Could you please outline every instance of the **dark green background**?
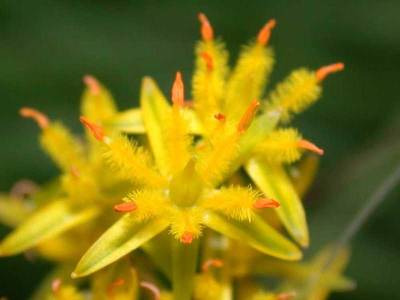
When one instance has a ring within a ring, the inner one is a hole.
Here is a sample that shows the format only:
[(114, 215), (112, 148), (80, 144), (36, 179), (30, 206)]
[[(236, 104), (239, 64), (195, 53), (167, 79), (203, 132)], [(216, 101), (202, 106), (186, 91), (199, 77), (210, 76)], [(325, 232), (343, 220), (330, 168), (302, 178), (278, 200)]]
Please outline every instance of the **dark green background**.
[[(314, 249), (337, 236), (369, 194), (400, 161), (400, 101), (399, 97), (400, 37), (400, 1), (136, 1), (108, 0), (86, 1), (0, 1), (0, 189), (6, 192), (19, 178), (29, 178), (42, 182), (56, 174), (56, 170), (39, 148), (37, 142), (38, 129), (31, 122), (18, 118), (17, 111), (22, 106), (32, 106), (44, 111), (53, 118), (62, 119), (77, 132), (81, 130), (78, 120), (79, 99), (82, 89), (81, 76), (89, 73), (95, 75), (112, 90), (121, 108), (127, 108), (137, 103), (141, 76), (152, 75), (167, 93), (175, 70), (182, 70), (187, 82), (193, 66), (193, 44), (199, 36), (196, 14), (200, 11), (205, 12), (213, 23), (216, 33), (223, 36), (231, 52), (233, 62), (241, 45), (253, 37), (266, 20), (273, 17), (279, 22), (270, 41), (276, 51), (277, 62), (272, 85), (285, 76), (294, 68), (305, 66), (312, 68), (339, 60), (346, 63), (346, 72), (330, 77), (324, 84), (324, 95), (321, 101), (294, 121), (304, 134), (326, 150), (319, 177), (307, 200)], [(352, 293), (332, 295), (332, 299), (400, 299), (400, 291), (398, 287), (400, 262), (399, 188), (397, 188), (354, 240), (353, 259), (346, 273), (358, 281), (358, 289)], [(12, 299), (25, 299), (48, 266), (39, 261), (31, 263), (19, 258), (0, 259), (0, 296), (7, 295)], [(7, 230), (1, 228), (2, 236)]]

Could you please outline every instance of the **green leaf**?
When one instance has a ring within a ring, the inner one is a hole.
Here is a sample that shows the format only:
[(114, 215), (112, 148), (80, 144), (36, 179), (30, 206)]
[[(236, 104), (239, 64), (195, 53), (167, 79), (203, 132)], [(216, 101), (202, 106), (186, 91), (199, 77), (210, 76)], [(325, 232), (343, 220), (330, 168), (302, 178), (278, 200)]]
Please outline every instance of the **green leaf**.
[(164, 140), (163, 135), (164, 131), (162, 125), (163, 121), (169, 110), (169, 105), (166, 99), (152, 79), (148, 77), (145, 77), (142, 82), (141, 95), (141, 107), (143, 120), (149, 140), (157, 165), (160, 170), (167, 170), (167, 159), (165, 149), (163, 142)]
[(304, 209), (300, 199), (291, 181), (283, 167), (278, 165), (274, 166), (268, 164), (258, 159), (251, 159), (245, 166), (247, 172), (256, 184), (265, 195), (279, 201), (280, 207), (273, 210), (278, 214), (280, 219), (288, 231), (293, 237), (297, 241), (304, 247), (307, 247), (309, 243), (309, 237), (307, 224)]
[(137, 248), (165, 229), (169, 225), (162, 219), (151, 219), (145, 222), (139, 223), (134, 220), (130, 214), (126, 214), (110, 227), (89, 249), (80, 260), (72, 276), (75, 277), (80, 277), (88, 275), (108, 265)]
[(192, 294), (194, 286), (194, 281), (197, 263), (199, 243), (197, 238), (190, 244), (184, 244), (174, 239), (172, 247), (172, 252), (173, 254), (172, 258), (173, 284), (173, 300), (189, 300), (192, 298)]
[(258, 215), (254, 215), (251, 222), (243, 222), (232, 219), (219, 214), (209, 213), (208, 217), (205, 219), (205, 223), (212, 229), (221, 233), (231, 238), (236, 239), (258, 250), (259, 251), (272, 256), (287, 260), (297, 260), (301, 258), (302, 254), (298, 247), (287, 239), (265, 222)]
[(3, 256), (18, 254), (42, 242), (83, 223), (95, 217), (99, 212), (97, 208), (90, 208), (82, 210), (77, 210), (72, 208), (65, 198), (53, 202), (45, 206), (35, 213), (28, 219), (6, 237), (0, 244), (0, 255)]

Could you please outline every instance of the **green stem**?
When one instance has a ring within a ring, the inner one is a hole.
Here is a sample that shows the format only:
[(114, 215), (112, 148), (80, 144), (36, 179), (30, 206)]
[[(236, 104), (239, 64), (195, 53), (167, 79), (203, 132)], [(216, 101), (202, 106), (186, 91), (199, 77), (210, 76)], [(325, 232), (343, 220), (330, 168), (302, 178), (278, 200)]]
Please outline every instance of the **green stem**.
[(172, 249), (173, 255), (172, 259), (173, 285), (173, 300), (191, 300), (194, 284), (194, 280), (197, 264), (199, 243), (197, 238), (190, 244), (184, 244), (174, 239), (173, 242)]

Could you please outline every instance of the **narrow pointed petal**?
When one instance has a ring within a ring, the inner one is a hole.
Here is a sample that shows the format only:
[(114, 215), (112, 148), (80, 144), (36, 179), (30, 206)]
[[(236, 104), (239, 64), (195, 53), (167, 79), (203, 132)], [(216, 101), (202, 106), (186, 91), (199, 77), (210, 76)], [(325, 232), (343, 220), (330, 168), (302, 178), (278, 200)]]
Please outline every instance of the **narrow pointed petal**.
[(30, 248), (35, 246), (39, 243), (57, 235), (94, 218), (99, 212), (97, 208), (89, 208), (84, 210), (76, 211), (70, 206), (66, 200), (57, 200), (46, 206), (34, 214), (1, 242), (0, 247), (0, 255), (3, 256), (11, 255), (20, 253)]
[(228, 218), (218, 214), (209, 213), (209, 215), (205, 222), (209, 227), (231, 238), (240, 240), (242, 242), (258, 250), (259, 251), (272, 256), (287, 260), (299, 260), (302, 256), (301, 251), (291, 242), (266, 223), (256, 214), (251, 222), (242, 222)]
[[(110, 118), (103, 122), (105, 128), (108, 129), (130, 134), (145, 134), (146, 132), (142, 115), (141, 109), (134, 108), (136, 109), (130, 109), (117, 113)], [(190, 134), (200, 134), (203, 132), (201, 124), (197, 117), (195, 112), (191, 109), (185, 108), (183, 110), (183, 114), (188, 123), (189, 130)]]
[(88, 275), (108, 265), (134, 250), (165, 229), (168, 225), (163, 219), (151, 219), (145, 222), (139, 223), (134, 220), (130, 214), (126, 214), (113, 225), (101, 236), (83, 256), (77, 266), (72, 276), (75, 277), (80, 277)]
[(141, 100), (140, 98), (142, 112), (142, 116), (144, 124), (157, 165), (160, 170), (168, 170), (168, 161), (166, 152), (164, 146), (163, 127), (164, 117), (168, 114), (170, 107), (166, 99), (155, 83), (151, 78), (147, 77), (143, 79), (141, 90)]
[(101, 123), (114, 115), (117, 111), (116, 105), (114, 100), (111, 94), (97, 79), (90, 75), (86, 75), (83, 79), (86, 88), (82, 96), (81, 105), (81, 114), (95, 122)]
[(271, 112), (265, 112), (254, 119), (250, 126), (241, 136), (239, 143), (238, 152), (237, 158), (233, 164), (230, 170), (231, 174), (239, 168), (250, 156), (254, 150), (255, 146), (263, 141), (268, 134), (277, 126), (279, 119), (279, 113), (270, 111)]
[(307, 247), (309, 242), (308, 230), (306, 220), (304, 209), (300, 200), (288, 176), (282, 166), (271, 166), (266, 163), (256, 159), (252, 159), (245, 166), (246, 170), (249, 175), (264, 194), (279, 201), (280, 207), (274, 210), (278, 215), (284, 225), (293, 238), (300, 243), (303, 247)]
[(103, 122), (105, 128), (108, 128), (114, 130), (131, 134), (145, 134), (145, 128), (143, 123), (141, 110), (137, 108), (133, 109), (130, 109), (117, 113)]
[(199, 248), (198, 238), (191, 243), (187, 244), (181, 243), (180, 241), (174, 240), (172, 245), (173, 259), (172, 268), (173, 266), (173, 300), (188, 300), (192, 299), (192, 295), (194, 284), (194, 280), (197, 263), (198, 253), (198, 246)]
[(32, 210), (32, 209), (25, 200), (17, 199), (11, 196), (5, 195), (0, 195), (0, 223), (11, 227), (15, 227), (22, 223), (23, 221), (27, 219)]

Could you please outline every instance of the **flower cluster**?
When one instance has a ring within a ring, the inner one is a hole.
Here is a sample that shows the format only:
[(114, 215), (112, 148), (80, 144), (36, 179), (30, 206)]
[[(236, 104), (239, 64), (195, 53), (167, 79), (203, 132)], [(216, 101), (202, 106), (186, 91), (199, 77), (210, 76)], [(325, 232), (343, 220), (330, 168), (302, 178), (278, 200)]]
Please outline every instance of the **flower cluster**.
[[(265, 91), (274, 62), (274, 54), (268, 43), (276, 20), (269, 20), (260, 30), (255, 40), (246, 45), (233, 68), (228, 66), (228, 53), (223, 42), (214, 38), (213, 28), (204, 14), (199, 14), (202, 39), (196, 45), (191, 100), (187, 99), (181, 73), (177, 71), (169, 97), (165, 97), (152, 78), (143, 78), (140, 96), (140, 107), (119, 112), (110, 93), (92, 76), (83, 77), (87, 88), (83, 94), (80, 119), (86, 130), (86, 141), (75, 137), (62, 124), (51, 121), (46, 115), (32, 108), (21, 108), (21, 116), (34, 119), (41, 129), (40, 143), (62, 172), (57, 178), (40, 188), (20, 182), (12, 192), (0, 198), (0, 221), (16, 228), (0, 243), (0, 255), (5, 256), (34, 250), (45, 258), (56, 261), (59, 265), (35, 294), (34, 299), (84, 299), (88, 292), (93, 299), (138, 299), (142, 293), (156, 299), (195, 300), (250, 299), (325, 299), (331, 290), (344, 290), (352, 287), (352, 282), (340, 274), (347, 262), (347, 252), (339, 256), (330, 268), (322, 269), (321, 257), (326, 257), (326, 251), (309, 263), (292, 262), (302, 258), (301, 247), (308, 247), (309, 237), (305, 213), (300, 197), (305, 193), (313, 178), (318, 160), (316, 155), (323, 155), (323, 150), (301, 136), (298, 130), (287, 126), (293, 115), (301, 112), (320, 97), (323, 81), (330, 74), (344, 69), (342, 63), (329, 64), (314, 71), (302, 68), (293, 72), (270, 93)], [(268, 291), (261, 288), (252, 276), (278, 277), (283, 283)], [(89, 288), (79, 287), (81, 282), (71, 278), (89, 277)], [(319, 269), (322, 276), (311, 279)]]

